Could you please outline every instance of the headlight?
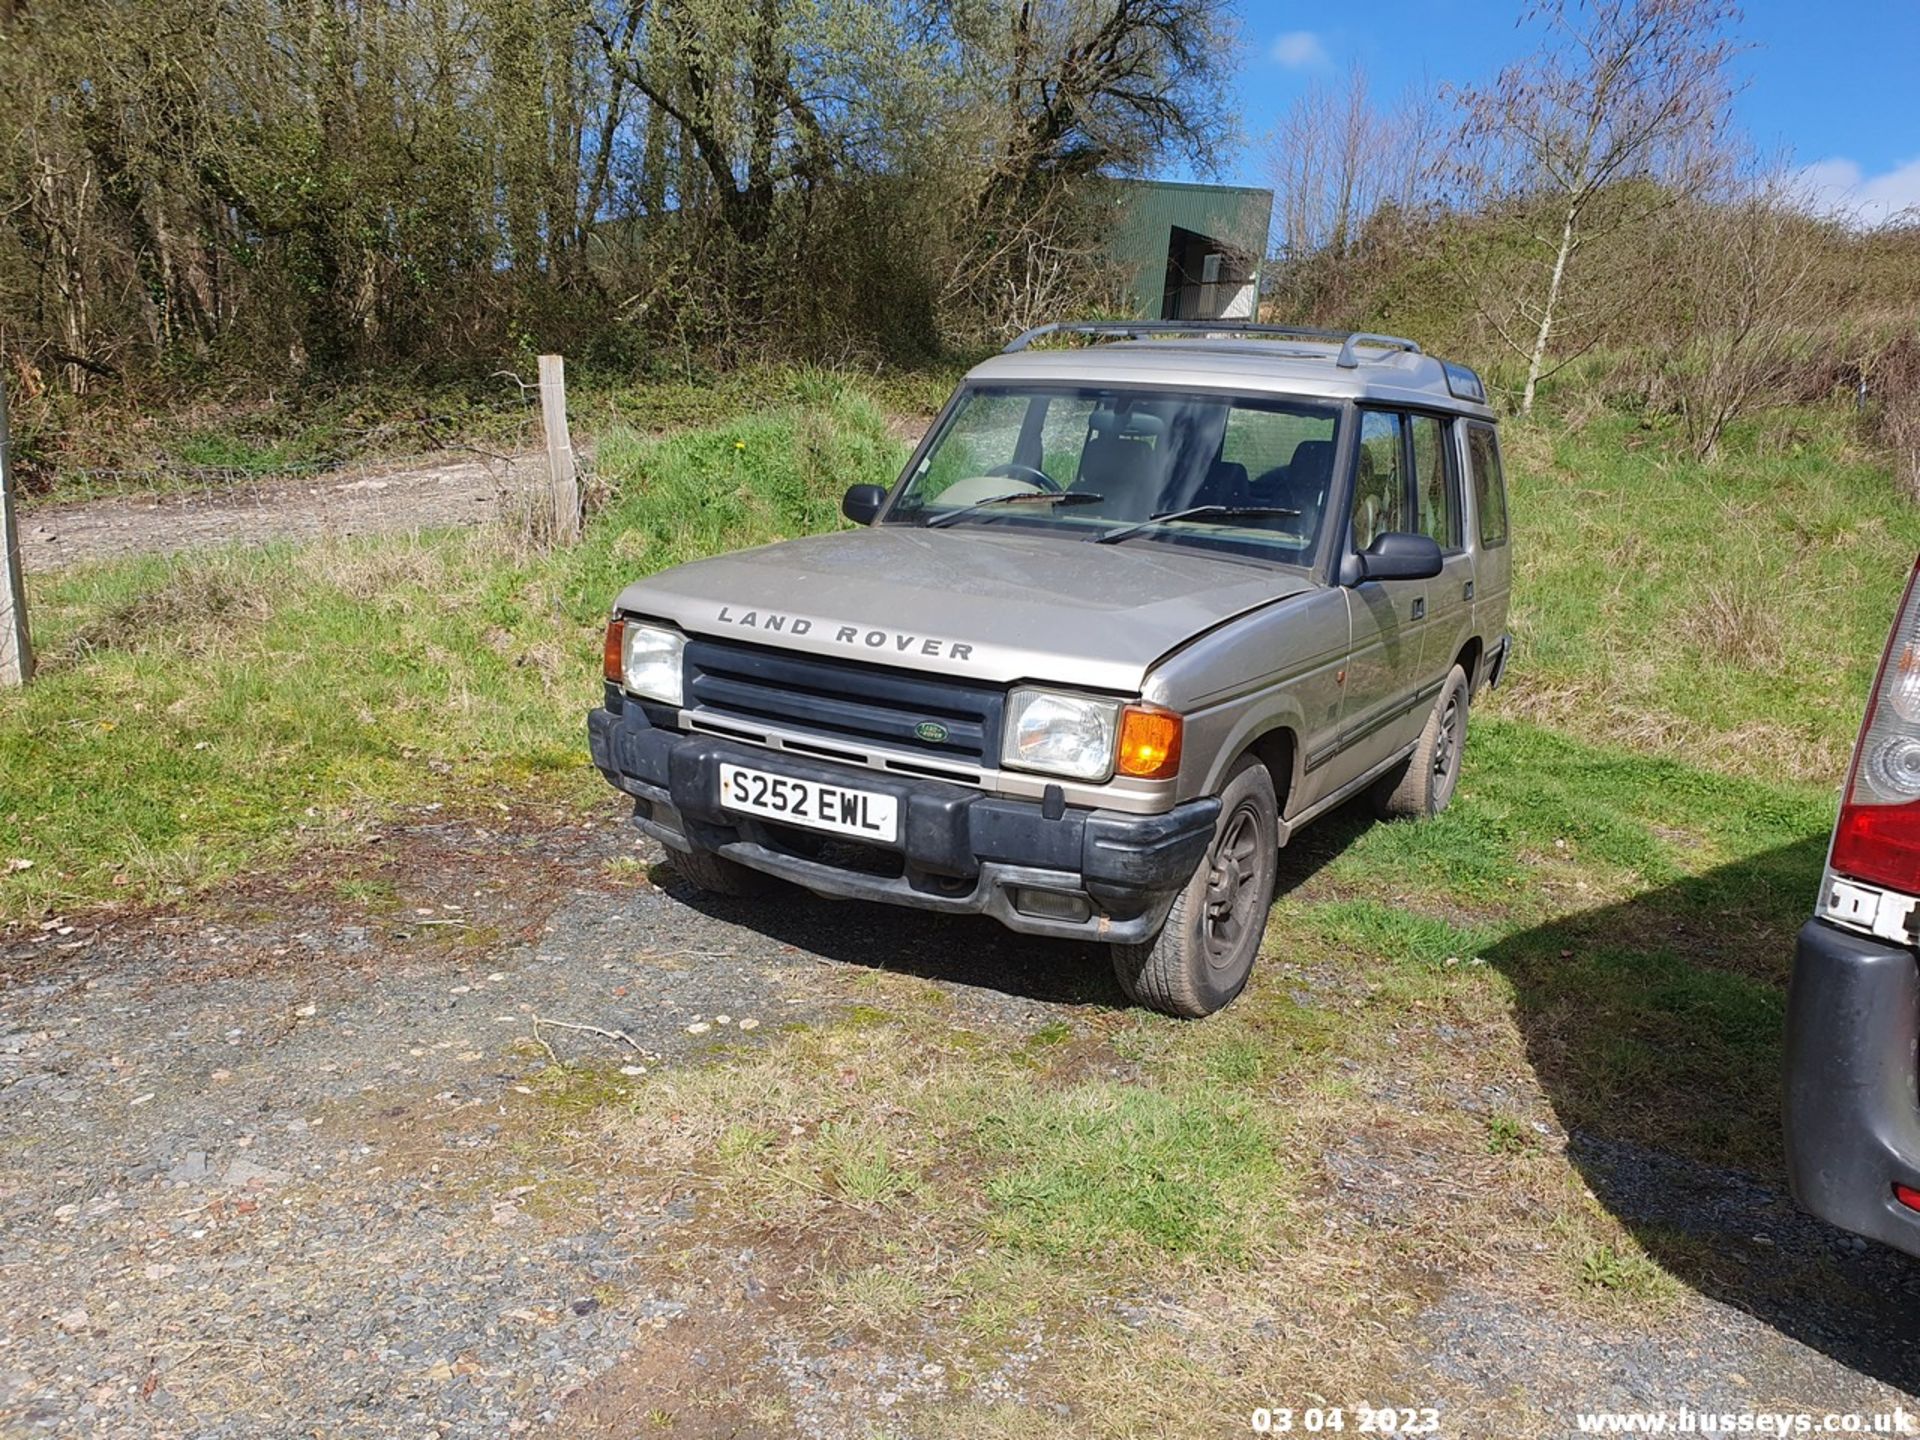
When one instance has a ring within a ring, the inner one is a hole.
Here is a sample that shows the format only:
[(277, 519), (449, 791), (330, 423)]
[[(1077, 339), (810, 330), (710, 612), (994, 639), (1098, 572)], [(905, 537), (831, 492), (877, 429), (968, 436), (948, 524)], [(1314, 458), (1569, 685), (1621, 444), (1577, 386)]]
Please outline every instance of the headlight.
[(1003, 765), (1087, 780), (1105, 780), (1112, 772), (1119, 702), (1019, 688), (1010, 696), (1001, 754)]
[(682, 659), (686, 638), (679, 632), (630, 620), (625, 624), (623, 646), (623, 674), (625, 689), (639, 696), (675, 706), (684, 704)]

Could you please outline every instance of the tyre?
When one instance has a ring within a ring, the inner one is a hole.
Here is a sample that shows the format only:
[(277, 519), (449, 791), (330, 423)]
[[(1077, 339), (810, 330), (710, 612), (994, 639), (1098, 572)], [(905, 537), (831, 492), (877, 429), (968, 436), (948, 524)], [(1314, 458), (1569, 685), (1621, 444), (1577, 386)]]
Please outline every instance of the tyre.
[(1466, 736), (1470, 694), (1467, 673), (1457, 664), (1451, 670), (1411, 756), (1374, 785), (1373, 795), (1376, 812), (1384, 819), (1429, 818), (1446, 809), (1457, 783)]
[(1231, 770), (1221, 793), (1222, 807), (1209, 853), (1174, 901), (1161, 932), (1151, 942), (1113, 946), (1115, 977), (1132, 1002), (1172, 1015), (1197, 1019), (1223, 1008), (1243, 990), (1256, 960), (1276, 882), (1278, 845), (1278, 806), (1272, 778), (1261, 763), (1247, 755)]
[(669, 852), (669, 864), (679, 876), (700, 891), (723, 896), (749, 897), (767, 894), (776, 883), (773, 878), (709, 850), (699, 849), (688, 851), (674, 849)]

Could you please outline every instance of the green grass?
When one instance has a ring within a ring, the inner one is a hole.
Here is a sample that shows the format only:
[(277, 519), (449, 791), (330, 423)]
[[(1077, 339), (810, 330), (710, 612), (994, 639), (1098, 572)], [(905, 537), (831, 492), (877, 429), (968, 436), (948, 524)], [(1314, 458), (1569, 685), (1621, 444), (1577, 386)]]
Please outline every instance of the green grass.
[[(1289, 857), (1316, 868), (1312, 894), (1287, 893), (1274, 911), (1281, 950), (1359, 961), (1393, 1003), (1443, 1003), (1458, 978), (1494, 986), (1538, 1021), (1539, 1064), (1573, 1077), (1571, 1109), (1599, 1120), (1653, 1092), (1720, 1096), (1771, 1061), (1780, 1013), (1778, 952), (1763, 951), (1804, 912), (1858, 700), (1920, 527), (1885, 477), (1816, 414), (1798, 456), (1769, 452), (1756, 435), (1717, 470), (1678, 465), (1619, 417), (1572, 428), (1515, 428), (1509, 442), (1519, 559), (1515, 688), (1478, 716), (1458, 803), (1434, 824), (1367, 828), (1336, 815), (1302, 835)], [(838, 525), (836, 497), (850, 480), (887, 478), (903, 454), (874, 399), (826, 374), (788, 375), (796, 401), (665, 437), (617, 429), (600, 446), (610, 497), (580, 544), (557, 556), (517, 555), (495, 536), (468, 533), (131, 561), (35, 578), (32, 600), (45, 665), (35, 685), (0, 702), (0, 858), (33, 862), (0, 878), (0, 918), (27, 919), (100, 899), (176, 895), (405, 802), (482, 803), (521, 791), (588, 803), (601, 795), (580, 743), (580, 714), (594, 701), (598, 629), (610, 599), (629, 578), (693, 557)], [(1179, 1070), (1255, 1090), (1322, 1053), (1339, 1031), (1297, 996), (1272, 997)], [(1154, 1198), (1102, 1218), (1041, 1173), (1003, 1176), (1001, 1198), (1054, 1246), (1175, 1238), (1216, 1222), (1157, 1210)], [(1179, 1110), (1090, 1112), (1049, 1138), (1050, 1147), (1109, 1150), (1124, 1174), (1154, 1170), (1157, 1127), (1204, 1132), (1211, 1118)], [(1677, 1143), (1765, 1152), (1760, 1122), (1710, 1105), (1664, 1109), (1647, 1121)], [(1716, 593), (1740, 586), (1775, 587), (1748, 629), (1712, 630), (1700, 618)], [(1071, 1036), (1055, 1028), (1021, 1050), (1026, 1074)], [(887, 1187), (848, 1155), (839, 1167), (855, 1190)], [(861, 1005), (849, 1023), (887, 1028), (891, 1006)], [(1561, 1031), (1605, 1037), (1578, 1045), (1551, 1038)], [(1155, 1055), (1153, 1031), (1128, 1041)]]
[(596, 700), (598, 635), (613, 596), (631, 578), (692, 557), (837, 525), (838, 494), (852, 480), (889, 480), (904, 457), (878, 406), (862, 394), (818, 380), (807, 404), (762, 411), (715, 429), (654, 439), (619, 430), (604, 439), (601, 464), (612, 494), (578, 546), (551, 557), (517, 555), (498, 535), (476, 532), (135, 560), (31, 577), (30, 606), (43, 666), (31, 688), (0, 699), (0, 857), (34, 863), (0, 882), (0, 918), (17, 918), (108, 896), (151, 897), (180, 892), (391, 801), (490, 800), (496, 791), (538, 787), (577, 797), (593, 793), (582, 740), (583, 713)]
[(1286, 1176), (1264, 1115), (1218, 1085), (1192, 1084), (1174, 1092), (1144, 1086), (1089, 1082), (1061, 1091), (1018, 1091), (979, 1118), (978, 1142), (1004, 1166), (987, 1181), (984, 1191), (993, 1206), (986, 1229), (997, 1243), (1080, 1261), (1122, 1260), (1138, 1249), (1229, 1262), (1243, 1259), (1272, 1223)]
[[(635, 1156), (631, 1183), (702, 1195), (699, 1250), (778, 1243), (794, 1257), (793, 1313), (938, 1356), (960, 1397), (1046, 1328), (1056, 1370), (1033, 1390), (1070, 1399), (1077, 1433), (1199, 1435), (1244, 1422), (1250, 1376), (1290, 1375), (1326, 1395), (1399, 1394), (1422, 1307), (1449, 1285), (1507, 1287), (1550, 1316), (1580, 1310), (1624, 1331), (1703, 1290), (1765, 1315), (1776, 1291), (1852, 1284), (1801, 1265), (1735, 1267), (1713, 1238), (1621, 1220), (1586, 1145), (1681, 1157), (1777, 1179), (1780, 1036), (1792, 939), (1817, 886), (1837, 778), (1867, 679), (1920, 531), (1882, 467), (1849, 450), (1843, 416), (1806, 415), (1798, 453), (1755, 430), (1714, 470), (1679, 463), (1625, 418), (1511, 430), (1520, 646), (1511, 688), (1478, 709), (1454, 806), (1428, 825), (1374, 825), (1351, 809), (1324, 817), (1289, 844), (1261, 965), (1242, 999), (1202, 1025), (1091, 1004), (1010, 1034), (1004, 1008), (981, 1020), (920, 976), (843, 964), (792, 983), (836, 986), (834, 1020), (770, 1029), (771, 1043), (620, 1083), (553, 1076), (545, 1100)], [(606, 801), (580, 740), (605, 606), (626, 579), (693, 556), (830, 527), (845, 483), (886, 478), (902, 457), (873, 398), (817, 375), (779, 405), (665, 437), (615, 430), (600, 443), (610, 500), (572, 551), (533, 558), (476, 533), (132, 562), (35, 580), (44, 675), (27, 693), (0, 699), (0, 855), (36, 862), (0, 880), (0, 919), (192, 887), (403, 801), (483, 801), (521, 790), (583, 806)], [(1146, 1297), (1187, 1307), (1180, 1327), (1118, 1327), (1114, 1307)], [(1474, 1433), (1503, 1433), (1499, 1399), (1454, 1394), (1449, 1414)], [(397, 888), (348, 886), (341, 898), (378, 909), (407, 904)], [(1038, 964), (1102, 963), (1050, 950)]]
[[(1199, 1025), (1095, 1007), (1016, 1030), (1002, 1007), (928, 1004), (922, 978), (845, 963), (816, 982), (841, 987), (841, 1019), (696, 1073), (660, 1072), (621, 1107), (618, 1137), (641, 1174), (702, 1175), (705, 1228), (693, 1254), (775, 1233), (810, 1259), (799, 1321), (887, 1348), (901, 1337), (949, 1368), (956, 1422), (967, 1390), (1044, 1328), (1056, 1366), (1040, 1393), (1067, 1401), (1087, 1433), (1203, 1436), (1236, 1419), (1249, 1375), (1285, 1373), (1316, 1393), (1379, 1393), (1437, 1383), (1418, 1358), (1421, 1311), (1454, 1285), (1520, 1296), (1546, 1320), (1637, 1333), (1708, 1291), (1766, 1314), (1773, 1290), (1844, 1284), (1794, 1259), (1764, 1272), (1729, 1265), (1723, 1245), (1678, 1227), (1625, 1222), (1586, 1150), (1596, 1145), (1747, 1171), (1779, 1184), (1777, 1077), (1791, 939), (1816, 889), (1831, 805), (1822, 787), (1737, 777), (1556, 734), (1524, 721), (1478, 717), (1454, 807), (1430, 825), (1381, 825), (1338, 811), (1289, 845), (1260, 967), (1236, 1004)], [(1506, 1433), (1499, 1397), (1439, 1392), (1470, 1433)], [(1062, 950), (1035, 963), (1102, 965)]]
[(1696, 760), (1710, 769), (1817, 779), (1838, 777), (1899, 593), (1920, 545), (1920, 510), (1896, 491), (1884, 460), (1857, 447), (1849, 413), (1835, 409), (1780, 414), (1738, 430), (1723, 461), (1706, 467), (1676, 456), (1670, 435), (1608, 413), (1585, 426), (1509, 426), (1507, 436), (1518, 566), (1514, 628), (1520, 644), (1512, 709), (1560, 728)]
[(1369, 826), (1335, 815), (1327, 832), (1303, 834), (1294, 867), (1313, 868), (1310, 888), (1280, 900), (1273, 927), (1280, 954), (1333, 955), (1364, 963), (1379, 1004), (1392, 1008), (1445, 1003), (1462, 988), (1487, 994), (1518, 1016), (1533, 1065), (1559, 1087), (1562, 1122), (1608, 1133), (1624, 1122), (1674, 1148), (1763, 1168), (1776, 1156), (1774, 1106), (1752, 1103), (1753, 1076), (1776, 1074), (1791, 935), (1811, 906), (1833, 812), (1825, 787), (1720, 775), (1668, 759), (1588, 744), (1517, 721), (1481, 717), (1473, 722), (1468, 764), (1453, 806), (1437, 820), (1421, 826)]

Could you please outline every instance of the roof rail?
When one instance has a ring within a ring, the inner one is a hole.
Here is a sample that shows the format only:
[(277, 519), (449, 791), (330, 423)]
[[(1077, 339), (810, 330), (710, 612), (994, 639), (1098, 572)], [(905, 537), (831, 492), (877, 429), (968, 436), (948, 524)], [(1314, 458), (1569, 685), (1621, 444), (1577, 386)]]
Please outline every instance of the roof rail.
[[(1260, 335), (1331, 341), (1349, 340), (1348, 332), (1284, 325), (1221, 320), (1212, 322), (1166, 321), (1133, 321), (1051, 322), (1027, 330), (1006, 345), (1003, 354), (1022, 351), (1038, 340), (1054, 334), (1072, 334), (1121, 339), (1171, 335), (1222, 336)], [(1412, 342), (1397, 342), (1418, 351)]]
[(1153, 336), (1267, 336), (1342, 342), (1336, 364), (1341, 368), (1357, 368), (1359, 361), (1355, 348), (1361, 344), (1418, 354), (1423, 353), (1421, 346), (1410, 339), (1369, 332), (1351, 332), (1296, 326), (1223, 320), (1211, 322), (1169, 321), (1129, 321), (1053, 322), (1028, 329), (1006, 345), (1003, 353), (1021, 352), (1040, 339), (1059, 333), (1118, 339), (1143, 338)]
[(1359, 361), (1355, 348), (1361, 344), (1402, 351), (1417, 355), (1423, 353), (1419, 344), (1405, 338), (1369, 332), (1356, 332), (1347, 336), (1335, 364), (1340, 368), (1357, 368)]

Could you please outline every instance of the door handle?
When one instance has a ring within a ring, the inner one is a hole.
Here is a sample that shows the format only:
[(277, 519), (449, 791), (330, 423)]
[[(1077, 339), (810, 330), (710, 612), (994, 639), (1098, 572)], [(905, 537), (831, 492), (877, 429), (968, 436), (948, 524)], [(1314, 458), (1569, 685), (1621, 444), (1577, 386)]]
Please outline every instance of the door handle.
[(1467, 600), (1473, 600), (1475, 592), (1475, 585), (1473, 580), (1470, 579), (1464, 582), (1463, 593), (1463, 598)]
[(1411, 615), (1412, 620), (1419, 620), (1424, 618), (1426, 614), (1426, 601), (1423, 596), (1412, 600)]

